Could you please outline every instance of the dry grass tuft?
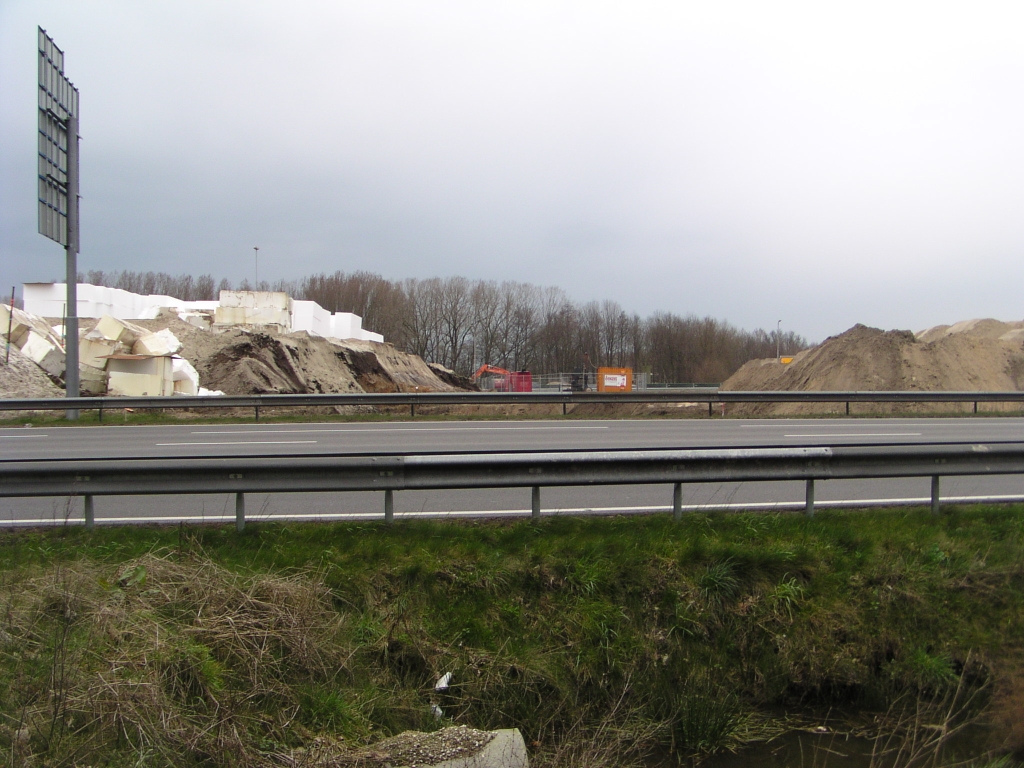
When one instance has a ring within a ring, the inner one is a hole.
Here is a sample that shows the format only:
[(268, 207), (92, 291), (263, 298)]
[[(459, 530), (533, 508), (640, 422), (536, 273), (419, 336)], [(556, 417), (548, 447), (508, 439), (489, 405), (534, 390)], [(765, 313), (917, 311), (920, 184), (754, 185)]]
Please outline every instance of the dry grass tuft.
[[(205, 560), (182, 562), (150, 554), (109, 573), (90, 563), (65, 565), (10, 585), (3, 600), (5, 652), (18, 646), (36, 666), (43, 666), (15, 724), (12, 748), (76, 761), (113, 749), (149, 756), (149, 761), (177, 765), (200, 762), (222, 765), (257, 765), (264, 761), (253, 734), (286, 741), (288, 726), (300, 707), (293, 687), (297, 680), (329, 677), (344, 669), (349, 653), (338, 641), (341, 619), (331, 605), (329, 592), (315, 572), (292, 576), (241, 576)], [(74, 755), (61, 752), (62, 735), (74, 733)]]

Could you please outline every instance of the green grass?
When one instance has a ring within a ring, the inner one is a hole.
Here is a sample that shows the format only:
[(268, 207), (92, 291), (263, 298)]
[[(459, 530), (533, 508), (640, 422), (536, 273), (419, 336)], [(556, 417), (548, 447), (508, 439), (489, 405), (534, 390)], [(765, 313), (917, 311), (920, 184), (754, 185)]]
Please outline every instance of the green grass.
[[(735, 746), (786, 709), (886, 710), (899, 701), (941, 702), (961, 685), (979, 692), (972, 706), (999, 707), (1000, 697), (1016, 700), (1004, 683), (1024, 678), (1024, 507), (977, 507), (935, 516), (919, 510), (821, 512), (814, 518), (782, 514), (690, 515), (677, 525), (669, 518), (553, 518), (540, 522), (404, 522), (397, 524), (251, 524), (241, 536), (228, 527), (142, 527), (5, 531), (0, 540), (0, 747), (9, 754), (59, 764), (119, 764), (144, 751), (149, 765), (251, 765), (326, 732), (360, 744), (407, 728), (430, 729), (449, 721), (483, 728), (520, 727), (543, 763), (566, 753), (566, 741), (615, 743), (613, 763), (653, 750), (673, 749), (682, 757)], [(452, 671), (452, 687), (434, 692), (433, 682)]]

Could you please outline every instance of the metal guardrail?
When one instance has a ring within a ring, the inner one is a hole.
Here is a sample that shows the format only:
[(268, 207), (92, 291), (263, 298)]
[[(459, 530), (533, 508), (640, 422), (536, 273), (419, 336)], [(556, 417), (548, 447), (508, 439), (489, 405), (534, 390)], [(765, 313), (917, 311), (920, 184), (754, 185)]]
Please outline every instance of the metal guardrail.
[(99, 410), (101, 419), (104, 411), (120, 409), (173, 409), (242, 408), (253, 409), (257, 421), (262, 408), (333, 406), (408, 406), (414, 418), (416, 406), (445, 405), (529, 404), (561, 404), (565, 415), (570, 405), (589, 403), (707, 403), (710, 415), (714, 405), (736, 403), (845, 403), (848, 415), (850, 403), (973, 403), (975, 413), (979, 403), (1024, 403), (1024, 391), (733, 391), (710, 388), (698, 388), (682, 391), (652, 391), (620, 393), (492, 393), (470, 392), (247, 395), (243, 396), (103, 397), (11, 399), (0, 400), (0, 411), (53, 410)]
[(527, 453), (328, 456), (321, 455), (241, 457), (32, 460), (0, 461), (0, 497), (84, 496), (86, 526), (94, 525), (94, 496), (119, 495), (235, 493), (236, 497), (236, 526), (241, 531), (245, 524), (245, 493), (298, 492), (384, 491), (384, 520), (393, 521), (395, 491), (520, 487), (532, 488), (532, 517), (541, 517), (541, 487), (563, 486), (673, 484), (673, 509), (676, 520), (682, 516), (682, 487), (685, 483), (805, 480), (806, 486), (805, 513), (813, 515), (815, 480), (858, 479), (928, 476), (932, 479), (931, 506), (936, 513), (939, 509), (941, 476), (1024, 474), (1024, 443), (987, 443), (785, 448), (550, 452)]

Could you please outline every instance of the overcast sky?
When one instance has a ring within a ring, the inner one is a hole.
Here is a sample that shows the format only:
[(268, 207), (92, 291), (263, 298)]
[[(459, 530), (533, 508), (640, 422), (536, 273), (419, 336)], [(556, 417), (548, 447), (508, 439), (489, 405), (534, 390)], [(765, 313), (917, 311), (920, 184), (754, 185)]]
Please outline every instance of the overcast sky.
[(370, 270), (394, 279), (453, 275), (561, 286), (577, 301), (616, 299), (629, 311), (709, 314), (748, 329), (781, 325), (818, 341), (858, 322), (885, 328), (921, 328), (973, 317), (1024, 319), (1024, 5), (1005, 3), (568, 2), (440, 2), (196, 0), (54, 1), (0, 0), (0, 293), (24, 281), (62, 279), (64, 249), (36, 232), (36, 25), (45, 28), (65, 53), (65, 72), (81, 91), (82, 270), (150, 270), (252, 279), (257, 244), (261, 279), (295, 279), (314, 272)]

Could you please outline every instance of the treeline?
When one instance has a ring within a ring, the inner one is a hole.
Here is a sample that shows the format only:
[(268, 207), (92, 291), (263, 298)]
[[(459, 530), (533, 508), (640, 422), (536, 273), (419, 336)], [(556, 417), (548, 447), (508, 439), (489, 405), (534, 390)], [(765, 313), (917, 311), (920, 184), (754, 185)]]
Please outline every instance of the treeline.
[[(474, 280), (458, 277), (392, 281), (370, 272), (314, 274), (298, 281), (261, 282), (258, 289), (283, 291), (298, 299), (313, 300), (331, 312), (351, 312), (363, 317), (363, 327), (379, 333), (398, 347), (467, 375), (484, 362), (512, 370), (530, 370), (536, 374), (572, 372), (591, 366), (619, 366), (649, 372), (656, 383), (720, 383), (748, 360), (775, 356), (777, 347), (789, 355), (809, 345), (799, 334), (763, 330), (745, 331), (715, 318), (657, 312), (645, 318), (627, 312), (615, 301), (578, 303), (571, 300), (562, 289), (522, 283)], [(220, 290), (253, 290), (247, 280), (237, 285), (205, 275), (197, 277), (154, 273), (93, 271), (81, 276), (82, 281), (147, 294), (164, 294), (191, 301), (216, 299)]]

